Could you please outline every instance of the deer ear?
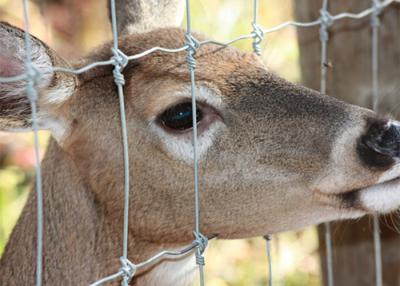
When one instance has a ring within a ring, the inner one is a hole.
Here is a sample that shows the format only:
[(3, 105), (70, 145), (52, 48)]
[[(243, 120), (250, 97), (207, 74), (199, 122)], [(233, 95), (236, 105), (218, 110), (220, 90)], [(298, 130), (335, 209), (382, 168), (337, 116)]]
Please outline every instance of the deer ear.
[[(121, 35), (127, 35), (135, 33), (141, 33), (164, 27), (178, 27), (181, 23), (184, 13), (184, 0), (115, 0), (116, 8), (116, 13), (118, 33)], [(109, 3), (109, 12), (111, 7)], [(111, 20), (111, 11), (109, 14)]]
[[(62, 120), (57, 115), (57, 111), (73, 93), (76, 85), (76, 79), (74, 75), (69, 74), (48, 72), (54, 66), (66, 66), (66, 63), (41, 41), (31, 35), (31, 57), (32, 63), (41, 76), (36, 87), (38, 94), (38, 99), (37, 103), (39, 126), (42, 129), (51, 129), (55, 126), (54, 122)], [(31, 106), (26, 92), (27, 80), (22, 80), (4, 83), (0, 81), (0, 130), (5, 131), (11, 131), (30, 130), (31, 126)], [(12, 77), (22, 74), (26, 71), (25, 62), (26, 56), (24, 36), (24, 31), (5, 23), (0, 22), (0, 77)]]

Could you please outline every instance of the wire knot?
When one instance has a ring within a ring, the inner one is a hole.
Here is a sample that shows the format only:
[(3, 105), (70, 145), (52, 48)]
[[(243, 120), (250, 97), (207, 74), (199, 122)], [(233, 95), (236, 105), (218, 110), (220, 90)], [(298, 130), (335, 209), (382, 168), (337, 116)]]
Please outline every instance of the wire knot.
[(253, 22), (252, 23), (253, 30), (251, 34), (252, 34), (253, 42), (252, 47), (253, 45), (253, 50), (257, 55), (261, 55), (261, 51), (260, 44), (263, 40), (264, 36), (264, 32), (263, 30), (257, 23)]
[(125, 85), (125, 82), (124, 75), (123, 75), (118, 67), (115, 67), (113, 71), (114, 80), (117, 85)]
[(41, 78), (41, 74), (40, 70), (33, 65), (29, 65), (26, 73), (28, 82), (27, 85), (27, 94), (30, 101), (36, 101), (37, 99), (37, 92), (35, 88), (39, 83)]
[(193, 242), (193, 243), (197, 245), (198, 249), (199, 249), (201, 254), (204, 252), (208, 244), (208, 238), (199, 232), (193, 232), (193, 234), (195, 238)]
[(321, 9), (320, 12), (320, 19), (321, 23), (320, 32), (320, 40), (324, 42), (328, 41), (329, 37), (329, 35), (327, 29), (333, 24), (334, 20), (332, 16), (327, 10), (323, 9)]
[(123, 257), (120, 257), (120, 261), (122, 265), (123, 266), (119, 269), (122, 273), (123, 280), (121, 285), (124, 286), (128, 286), (130, 282), (134, 276), (137, 270), (137, 269), (136, 265), (131, 262)]
[(373, 11), (371, 17), (371, 25), (372, 27), (376, 27), (380, 26), (380, 21), (379, 16), (383, 8), (382, 4), (380, 0), (373, 0), (373, 4), (372, 7)]
[(195, 61), (194, 56), (197, 52), (197, 51), (200, 47), (200, 43), (190, 34), (187, 33), (185, 34), (186, 44), (188, 48), (187, 61), (187, 62), (190, 69), (195, 69), (196, 67), (196, 59)]
[(38, 84), (41, 78), (41, 73), (39, 69), (35, 66), (32, 63), (27, 70), (27, 78), (30, 82), (31, 81), (36, 85)]
[(198, 265), (204, 266), (205, 264), (205, 260), (203, 255), (198, 252), (196, 252), (195, 257), (197, 266)]
[(208, 244), (208, 238), (202, 234), (198, 232), (193, 232), (195, 238), (193, 242), (196, 246), (197, 244), (197, 250), (195, 255), (196, 259), (196, 264), (204, 266), (205, 264), (205, 260), (203, 256), (203, 254)]
[(324, 9), (321, 9), (320, 12), (321, 18), (320, 16), (321, 24), (321, 25), (327, 28), (328, 28), (332, 25), (334, 21), (333, 16), (329, 13), (330, 12)]
[(114, 61), (114, 68), (113, 72), (114, 80), (117, 85), (123, 85), (125, 84), (125, 80), (122, 71), (125, 68), (129, 61), (128, 57), (120, 50), (118, 49), (112, 48), (113, 57), (112, 58)]

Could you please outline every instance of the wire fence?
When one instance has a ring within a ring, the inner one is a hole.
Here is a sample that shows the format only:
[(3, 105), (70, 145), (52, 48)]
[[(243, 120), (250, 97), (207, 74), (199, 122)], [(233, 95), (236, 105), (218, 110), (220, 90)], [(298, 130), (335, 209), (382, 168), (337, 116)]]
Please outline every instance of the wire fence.
[[(174, 49), (162, 47), (155, 47), (140, 53), (132, 55), (126, 55), (119, 49), (115, 0), (110, 0), (110, 7), (113, 39), (112, 52), (113, 56), (109, 60), (93, 62), (79, 69), (72, 69), (61, 67), (53, 67), (48, 69), (38, 70), (32, 62), (32, 56), (31, 37), (29, 33), (29, 5), (28, 0), (22, 0), (24, 9), (25, 47), (26, 51), (25, 72), (19, 75), (8, 77), (0, 77), (0, 83), (7, 83), (19, 81), (26, 81), (26, 90), (31, 107), (36, 163), (35, 187), (37, 198), (37, 248), (36, 271), (36, 286), (42, 286), (43, 260), (43, 209), (42, 180), (40, 164), (37, 110), (37, 87), (43, 75), (59, 72), (76, 74), (80, 74), (99, 66), (114, 65), (113, 74), (119, 98), (124, 168), (124, 201), (123, 224), (123, 243), (122, 254), (120, 258), (121, 266), (119, 271), (94, 282), (90, 286), (101, 285), (114, 280), (120, 279), (123, 286), (128, 286), (130, 282), (138, 271), (161, 260), (167, 256), (182, 256), (194, 251), (199, 270), (200, 278), (200, 285), (204, 286), (204, 270), (205, 260), (203, 254), (207, 246), (208, 238), (201, 233), (200, 210), (200, 195), (198, 173), (197, 138), (196, 113), (192, 111), (193, 133), (193, 178), (195, 201), (194, 239), (191, 244), (177, 251), (166, 250), (159, 253), (142, 262), (134, 263), (128, 260), (128, 254), (129, 179), (128, 132), (126, 124), (124, 94), (124, 87), (125, 82), (123, 71), (129, 62), (148, 56), (155, 52), (174, 53), (186, 52), (188, 68), (190, 74), (191, 86), (192, 110), (196, 110), (196, 96), (195, 92), (196, 82), (195, 75), (196, 65), (195, 54), (203, 45), (211, 45), (228, 46), (239, 41), (253, 39), (253, 51), (260, 56), (261, 52), (260, 46), (265, 35), (292, 26), (300, 28), (320, 27), (321, 55), (321, 73), (320, 90), (321, 94), (326, 94), (327, 70), (327, 46), (329, 38), (329, 28), (337, 21), (344, 19), (360, 19), (370, 16), (372, 31), (372, 74), (373, 108), (377, 110), (379, 91), (378, 65), (379, 33), (379, 16), (383, 9), (394, 3), (400, 3), (400, 0), (372, 0), (371, 7), (358, 13), (350, 13), (346, 12), (335, 15), (331, 15), (328, 10), (328, 0), (323, 0), (319, 18), (310, 22), (287, 21), (271, 28), (263, 28), (257, 23), (259, 6), (257, 0), (253, 0), (253, 18), (251, 23), (252, 31), (248, 34), (242, 35), (226, 42), (211, 40), (198, 41), (192, 34), (190, 0), (186, 0), (186, 42), (182, 47)], [(374, 214), (374, 235), (376, 286), (382, 286), (382, 272), (381, 247), (378, 216)], [(327, 280), (329, 286), (333, 286), (332, 246), (330, 228), (330, 224), (326, 222), (325, 227), (327, 262)], [(272, 286), (272, 269), (270, 245), (272, 236), (266, 235), (268, 263), (268, 284)]]

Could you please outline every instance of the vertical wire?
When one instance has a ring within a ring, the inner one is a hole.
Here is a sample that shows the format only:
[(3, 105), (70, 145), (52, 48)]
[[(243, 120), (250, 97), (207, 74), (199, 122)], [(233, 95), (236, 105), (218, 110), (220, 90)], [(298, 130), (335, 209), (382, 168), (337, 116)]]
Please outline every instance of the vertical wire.
[(328, 222), (324, 224), (325, 230), (325, 234), (326, 252), (326, 256), (327, 272), (328, 286), (333, 286), (334, 284), (333, 278), (333, 274), (332, 247), (331, 230), (331, 226), (329, 222)]
[[(327, 69), (327, 44), (329, 39), (329, 35), (327, 29), (332, 23), (332, 20), (328, 12), (328, 0), (323, 0), (323, 3), (321, 11), (321, 26), (320, 30), (321, 50), (321, 73), (320, 88), (320, 92), (325, 95), (326, 93)], [(333, 273), (332, 244), (331, 227), (329, 222), (324, 224), (325, 231), (324, 236), (325, 236), (326, 252), (326, 256), (327, 278), (328, 286), (334, 286)]]
[(25, 63), (28, 76), (27, 91), (30, 102), (32, 115), (32, 127), (34, 135), (35, 163), (35, 184), (37, 200), (37, 240), (36, 269), (36, 286), (42, 286), (43, 254), (43, 205), (42, 182), (40, 155), (39, 137), (38, 133), (37, 112), (36, 99), (37, 101), (37, 92), (35, 88), (35, 81), (34, 76), (38, 76), (37, 71), (33, 68), (31, 58), (31, 40), (29, 30), (29, 5), (27, 0), (23, 0), (23, 6), (25, 37), (25, 46), (26, 56)]
[[(193, 57), (195, 51), (192, 49), (195, 47), (189, 47), (188, 52), (189, 69), (190, 73), (191, 85), (192, 115), (193, 129), (192, 128), (193, 144), (193, 168), (194, 182), (195, 204), (195, 234), (197, 238), (201, 237), (200, 226), (200, 199), (198, 177), (198, 167), (197, 144), (197, 119), (196, 96), (195, 92), (196, 87), (195, 82), (195, 65)], [(191, 39), (191, 17), (190, 0), (186, 0), (187, 32), (187, 36)], [(202, 264), (201, 261), (196, 261), (199, 267), (200, 285), (203, 286), (204, 284), (204, 260)], [(200, 258), (202, 254), (201, 246), (199, 244), (196, 250), (196, 259)]]
[[(320, 92), (325, 95), (326, 93), (326, 88), (327, 68), (327, 49), (328, 35), (327, 28), (324, 23), (323, 19), (322, 18), (321, 25), (321, 31), (320, 29), (321, 37), (321, 62), (320, 67), (321, 71)], [(327, 12), (328, 10), (328, 0), (323, 0), (323, 4), (321, 12)]]
[(253, 0), (253, 22), (256, 23), (257, 23), (258, 18), (259, 4), (258, 0)]
[[(259, 56), (261, 56), (261, 49), (259, 46), (260, 42), (262, 41), (263, 33), (261, 29), (256, 29), (260, 27), (257, 25), (258, 20), (259, 8), (259, 1), (257, 0), (253, 0), (253, 21), (252, 23), (254, 31), (253, 32), (253, 51)], [(272, 269), (271, 248), (271, 241), (272, 237), (269, 235), (265, 235), (264, 238), (266, 241), (266, 252), (267, 256), (268, 274), (268, 285), (271, 286), (273, 285), (272, 279), (273, 275), (272, 274)]]
[(253, 50), (259, 57), (261, 54), (261, 49), (260, 45), (262, 41), (264, 36), (264, 32), (262, 28), (258, 25), (257, 20), (258, 20), (259, 4), (258, 0), (253, 0), (253, 20), (251, 24), (253, 28), (252, 34), (253, 42), (252, 47), (253, 45)]
[(379, 218), (377, 214), (373, 214), (373, 230), (374, 244), (375, 264), (376, 282), (376, 286), (382, 286), (383, 284), (382, 265), (382, 261), (381, 244), (380, 231)]
[(272, 286), (273, 285), (272, 262), (271, 248), (271, 244), (272, 236), (270, 235), (265, 235), (264, 238), (266, 241), (267, 260), (268, 264), (268, 286)]
[[(123, 234), (123, 258), (127, 261), (128, 249), (128, 232), (129, 210), (129, 158), (128, 139), (126, 121), (125, 105), (124, 101), (123, 84), (123, 78), (121, 74), (122, 80), (118, 80), (118, 76), (123, 67), (116, 63), (115, 69), (118, 73), (117, 74), (114, 72), (115, 81), (118, 89), (119, 105), (120, 111), (120, 117), (122, 133), (123, 154), (124, 166), (124, 211)], [(111, 17), (113, 40), (113, 51), (118, 52), (118, 35), (116, 19), (116, 15), (115, 0), (110, 0), (111, 13)]]
[[(379, 18), (380, 0), (372, 0), (373, 7), (374, 11), (371, 17), (372, 35), (372, 39), (371, 43), (372, 47), (371, 57), (372, 65), (372, 86), (373, 106), (373, 110), (378, 113), (379, 93), (379, 30), (379, 25), (380, 23)], [(382, 261), (381, 243), (379, 217), (378, 214), (373, 214), (373, 230), (374, 246), (375, 266), (376, 286), (383, 286)]]

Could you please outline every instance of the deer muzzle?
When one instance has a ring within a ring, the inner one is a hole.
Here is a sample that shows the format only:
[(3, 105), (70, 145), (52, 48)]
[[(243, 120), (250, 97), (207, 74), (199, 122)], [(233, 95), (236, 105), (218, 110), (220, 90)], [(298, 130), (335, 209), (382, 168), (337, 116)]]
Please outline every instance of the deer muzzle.
[(368, 120), (366, 133), (361, 137), (358, 143), (358, 152), (361, 159), (364, 163), (373, 168), (384, 169), (392, 167), (395, 163), (395, 159), (400, 157), (400, 123), (390, 120), (380, 119)]

